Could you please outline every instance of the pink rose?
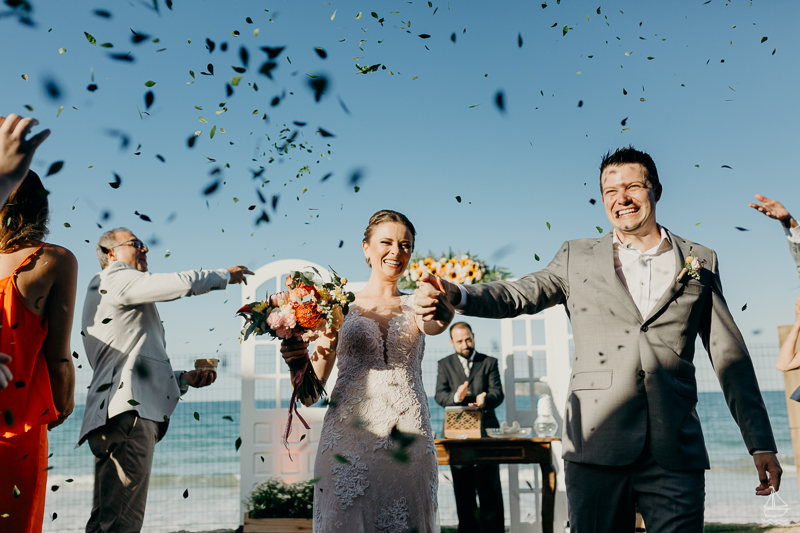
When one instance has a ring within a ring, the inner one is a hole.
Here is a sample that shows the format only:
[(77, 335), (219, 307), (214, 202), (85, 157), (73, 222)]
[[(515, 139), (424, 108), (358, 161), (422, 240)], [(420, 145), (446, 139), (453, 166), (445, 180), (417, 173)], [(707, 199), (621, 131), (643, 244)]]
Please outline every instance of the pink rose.
[(702, 268), (700, 261), (696, 258), (693, 258), (692, 263), (691, 261), (691, 266), (693, 270), (698, 271)]
[(296, 326), (296, 318), (294, 314), (290, 312), (281, 312), (282, 326), (291, 329)]
[(282, 322), (282, 314), (279, 310), (275, 310), (268, 315), (266, 320), (269, 327), (274, 330), (281, 326)]
[(289, 299), (289, 291), (282, 291), (271, 295), (269, 300), (270, 306), (275, 307), (279, 307), (279, 301), (282, 300), (285, 304)]

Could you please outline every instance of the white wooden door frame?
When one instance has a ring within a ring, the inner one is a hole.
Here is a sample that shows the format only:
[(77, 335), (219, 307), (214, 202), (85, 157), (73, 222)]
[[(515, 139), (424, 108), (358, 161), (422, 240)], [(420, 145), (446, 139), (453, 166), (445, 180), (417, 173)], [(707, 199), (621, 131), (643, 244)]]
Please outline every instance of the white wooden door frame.
[[(545, 352), (548, 385), (555, 404), (558, 429), (556, 436), (560, 437), (563, 424), (563, 414), (571, 369), (569, 321), (563, 306), (558, 306), (534, 315), (525, 315), (501, 321), (502, 355), (499, 368), (504, 376), (505, 389), (506, 421), (517, 421), (522, 427), (532, 427), (537, 415), (535, 387), (537, 371), (534, 367), (534, 352)], [(508, 465), (510, 533), (541, 533), (541, 476), (537, 468), (532, 487), (520, 486), (519, 465)], [(561, 442), (553, 442), (553, 456), (557, 477), (557, 487), (554, 518), (555, 530), (559, 531), (561, 526), (567, 518), (567, 512)], [(528, 368), (527, 377), (515, 378), (514, 353), (527, 354), (526, 364)], [(532, 323), (544, 321), (544, 344), (534, 344)], [(517, 397), (516, 392), (518, 385), (521, 392), (530, 395), (530, 410), (517, 408)], [(525, 338), (523, 343), (515, 345), (513, 328), (516, 321), (524, 324)], [(535, 509), (522, 508), (520, 494), (534, 494)]]

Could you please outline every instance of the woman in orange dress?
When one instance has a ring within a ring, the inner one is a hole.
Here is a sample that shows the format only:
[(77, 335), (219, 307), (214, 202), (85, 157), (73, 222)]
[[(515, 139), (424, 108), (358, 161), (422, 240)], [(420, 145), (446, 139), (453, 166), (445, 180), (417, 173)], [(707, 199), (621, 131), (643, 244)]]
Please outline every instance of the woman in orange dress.
[(73, 254), (65, 248), (44, 243), (49, 215), (47, 193), (35, 172), (30, 172), (10, 195), (0, 211), (0, 332), (0, 353), (7, 355), (2, 372), (8, 385), (0, 391), (0, 466), (0, 530), (7, 533), (40, 532), (42, 527), (48, 465), (47, 431), (61, 424), (73, 410), (75, 373), (69, 346), (76, 292), (77, 262)]

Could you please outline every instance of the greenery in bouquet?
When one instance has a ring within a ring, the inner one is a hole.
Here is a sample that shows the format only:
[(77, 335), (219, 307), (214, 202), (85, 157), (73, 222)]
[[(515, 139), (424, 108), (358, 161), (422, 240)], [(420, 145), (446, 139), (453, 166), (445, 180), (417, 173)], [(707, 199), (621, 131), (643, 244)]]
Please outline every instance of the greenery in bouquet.
[(244, 502), (250, 518), (292, 518), (311, 519), (313, 512), (313, 499), (314, 481), (302, 482), (290, 484), (284, 483), (280, 478), (271, 478), (254, 487), (249, 496)]
[(508, 279), (511, 275), (506, 268), (494, 266), (490, 267), (475, 255), (468, 253), (454, 253), (451, 248), (447, 253), (435, 254), (429, 251), (427, 255), (416, 253), (412, 258), (403, 276), (397, 284), (400, 289), (415, 289), (418, 281), (423, 272), (429, 272), (448, 281), (461, 284), (473, 284)]

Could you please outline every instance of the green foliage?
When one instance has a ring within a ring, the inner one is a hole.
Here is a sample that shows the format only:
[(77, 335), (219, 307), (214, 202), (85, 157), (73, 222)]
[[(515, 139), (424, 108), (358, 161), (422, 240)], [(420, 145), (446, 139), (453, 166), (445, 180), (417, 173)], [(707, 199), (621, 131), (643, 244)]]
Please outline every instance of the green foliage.
[(313, 501), (314, 481), (287, 484), (277, 478), (270, 479), (254, 487), (245, 503), (251, 518), (294, 518), (311, 519), (313, 514)]

